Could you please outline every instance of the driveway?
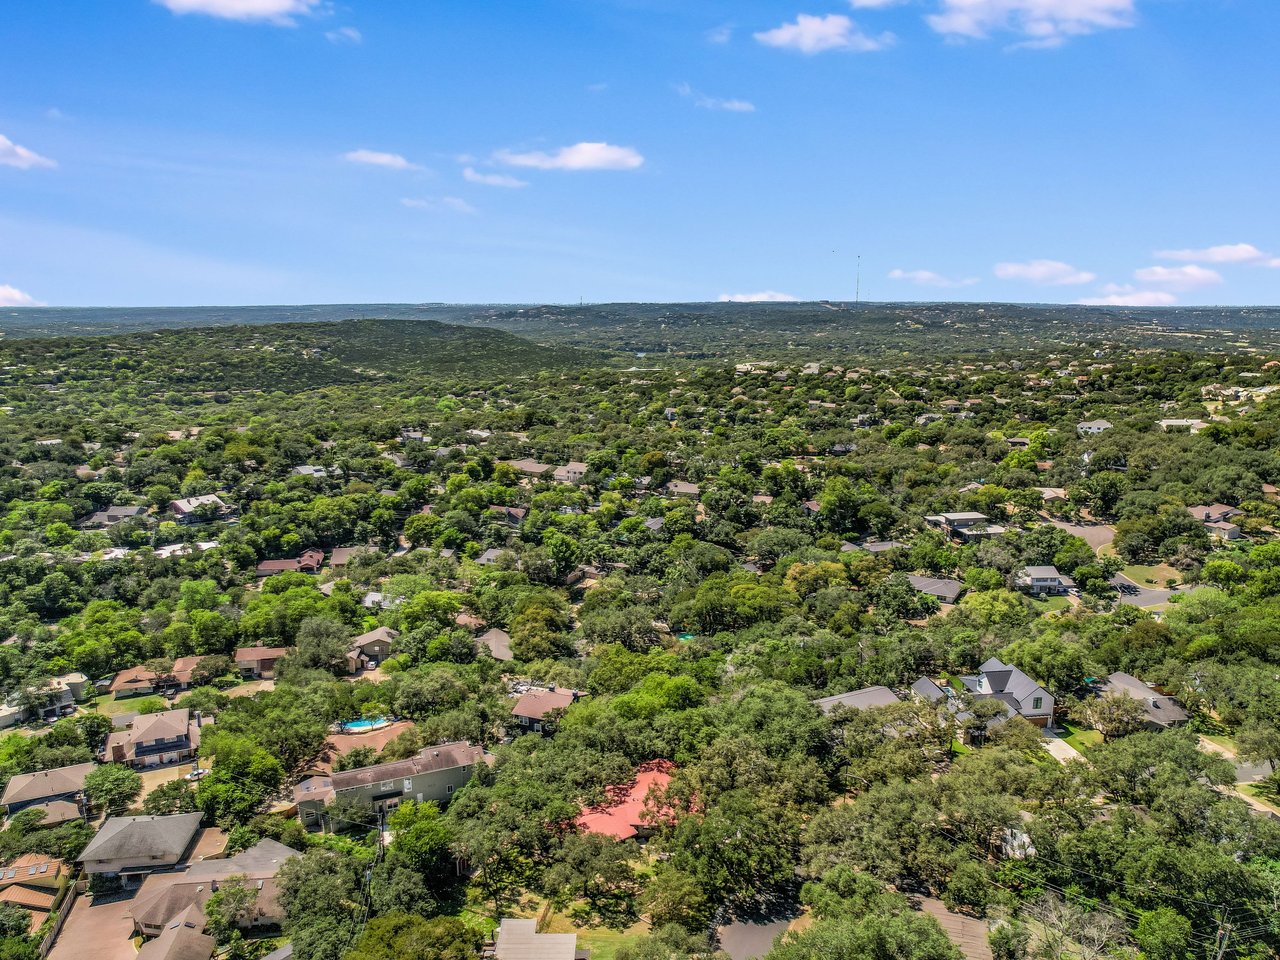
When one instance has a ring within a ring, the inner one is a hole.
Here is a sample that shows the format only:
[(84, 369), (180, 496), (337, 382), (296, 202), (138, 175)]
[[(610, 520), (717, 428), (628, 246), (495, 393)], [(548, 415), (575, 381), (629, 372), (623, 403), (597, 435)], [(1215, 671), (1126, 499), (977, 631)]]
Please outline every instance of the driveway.
[(1200, 736), (1198, 745), (1202, 751), (1218, 754), (1230, 760), (1236, 768), (1237, 783), (1253, 783), (1266, 778), (1273, 772), (1267, 763), (1252, 763), (1241, 761), (1233, 751), (1211, 740)]
[(1142, 608), (1157, 606), (1168, 602), (1171, 596), (1178, 591), (1173, 590), (1152, 588), (1140, 585), (1122, 574), (1117, 574), (1109, 581), (1119, 592), (1118, 602)]
[(1055, 526), (1073, 535), (1083, 538), (1095, 552), (1112, 543), (1116, 530), (1110, 525), (1099, 523), (1073, 523), (1056, 519), (1049, 521)]
[[(181, 778), (191, 772), (192, 766), (190, 760), (177, 764), (171, 764), (163, 767), (151, 768), (139, 771), (142, 781), (142, 791), (138, 800), (138, 806), (152, 792), (161, 785)], [(201, 761), (207, 765), (208, 761)]]
[(985, 921), (979, 919), (950, 912), (941, 901), (933, 898), (920, 898), (920, 910), (936, 920), (950, 939), (961, 951), (967, 960), (994, 960), (988, 937), (988, 927)]
[(65, 924), (48, 956), (48, 960), (135, 960), (137, 953), (131, 940), (134, 927), (129, 911), (133, 903), (132, 897), (124, 896), (116, 898), (91, 898), (82, 895), (74, 903)]
[(1083, 759), (1081, 754), (1067, 742), (1054, 734), (1045, 731), (1041, 742), (1045, 749), (1059, 762), (1065, 764)]

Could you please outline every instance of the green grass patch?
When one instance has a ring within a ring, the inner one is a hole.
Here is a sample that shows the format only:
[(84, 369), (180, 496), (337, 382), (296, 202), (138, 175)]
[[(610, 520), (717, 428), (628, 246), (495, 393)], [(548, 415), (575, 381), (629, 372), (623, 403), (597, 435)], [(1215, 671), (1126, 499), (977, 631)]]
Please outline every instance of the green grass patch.
[(1275, 788), (1264, 783), (1250, 783), (1238, 785), (1238, 790), (1271, 809), (1280, 815), (1280, 796), (1278, 796)]
[(1136, 583), (1145, 586), (1157, 588), (1165, 588), (1167, 580), (1172, 580), (1177, 583), (1181, 583), (1182, 578), (1179, 572), (1166, 564), (1159, 564), (1155, 565), (1133, 565), (1125, 567), (1121, 572), (1125, 576)]
[(1206, 740), (1210, 741), (1234, 754), (1236, 753), (1238, 749), (1234, 740), (1230, 737), (1225, 735), (1201, 733), (1200, 735)]
[(1095, 730), (1067, 723), (1062, 725), (1067, 734), (1061, 738), (1080, 754), (1085, 755), (1089, 750), (1103, 742), (1103, 737), (1101, 733)]
[(1064, 596), (1050, 596), (1039, 598), (1030, 598), (1031, 607), (1039, 616), (1068, 609), (1071, 605), (1070, 600)]

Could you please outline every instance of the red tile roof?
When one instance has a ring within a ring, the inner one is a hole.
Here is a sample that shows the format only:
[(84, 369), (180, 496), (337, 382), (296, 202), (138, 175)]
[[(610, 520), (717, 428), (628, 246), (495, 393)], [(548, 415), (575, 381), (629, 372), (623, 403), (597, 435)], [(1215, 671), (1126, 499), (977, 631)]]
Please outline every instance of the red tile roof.
[(635, 779), (629, 784), (607, 788), (608, 799), (602, 804), (585, 809), (576, 820), (577, 826), (585, 832), (609, 836), (622, 840), (634, 837), (648, 825), (643, 816), (646, 808), (652, 809), (655, 798), (650, 796), (651, 792), (662, 792), (669, 785), (675, 766), (669, 760), (654, 760), (639, 767)]

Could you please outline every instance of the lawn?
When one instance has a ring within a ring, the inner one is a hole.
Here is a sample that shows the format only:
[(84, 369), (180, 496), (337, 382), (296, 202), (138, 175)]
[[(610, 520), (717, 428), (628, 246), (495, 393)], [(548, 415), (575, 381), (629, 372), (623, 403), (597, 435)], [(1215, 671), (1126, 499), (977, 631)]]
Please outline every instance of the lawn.
[(1102, 734), (1098, 731), (1068, 723), (1061, 724), (1068, 734), (1061, 738), (1080, 754), (1085, 755), (1089, 749), (1102, 743), (1103, 739)]
[(1152, 587), (1163, 588), (1168, 580), (1172, 580), (1176, 583), (1181, 583), (1181, 575), (1177, 570), (1165, 564), (1155, 565), (1133, 565), (1125, 567), (1121, 572), (1132, 581), (1140, 585)]
[(579, 948), (589, 948), (592, 960), (612, 960), (621, 946), (635, 943), (649, 931), (649, 925), (641, 921), (632, 924), (624, 930), (617, 930), (602, 926), (585, 927), (577, 925), (566, 915), (557, 911), (553, 911), (539, 930), (544, 933), (577, 933)]
[(1275, 792), (1255, 783), (1238, 784), (1238, 790), (1280, 814), (1280, 801)]
[(1070, 600), (1064, 596), (1052, 596), (1054, 597), (1031, 598), (1031, 605), (1033, 610), (1039, 615), (1043, 615), (1067, 609), (1071, 606)]

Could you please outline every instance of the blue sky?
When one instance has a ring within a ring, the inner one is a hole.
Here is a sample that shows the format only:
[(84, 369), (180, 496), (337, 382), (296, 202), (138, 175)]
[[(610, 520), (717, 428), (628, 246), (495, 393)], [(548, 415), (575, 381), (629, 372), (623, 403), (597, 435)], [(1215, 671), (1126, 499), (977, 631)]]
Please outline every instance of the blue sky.
[(312, 0), (8, 0), (0, 31), (0, 305), (155, 305), (324, 302), (715, 300), (722, 297), (851, 298), (860, 254), (863, 299), (1218, 304), (1280, 303), (1280, 56), (1280, 3), (1269, 0)]

